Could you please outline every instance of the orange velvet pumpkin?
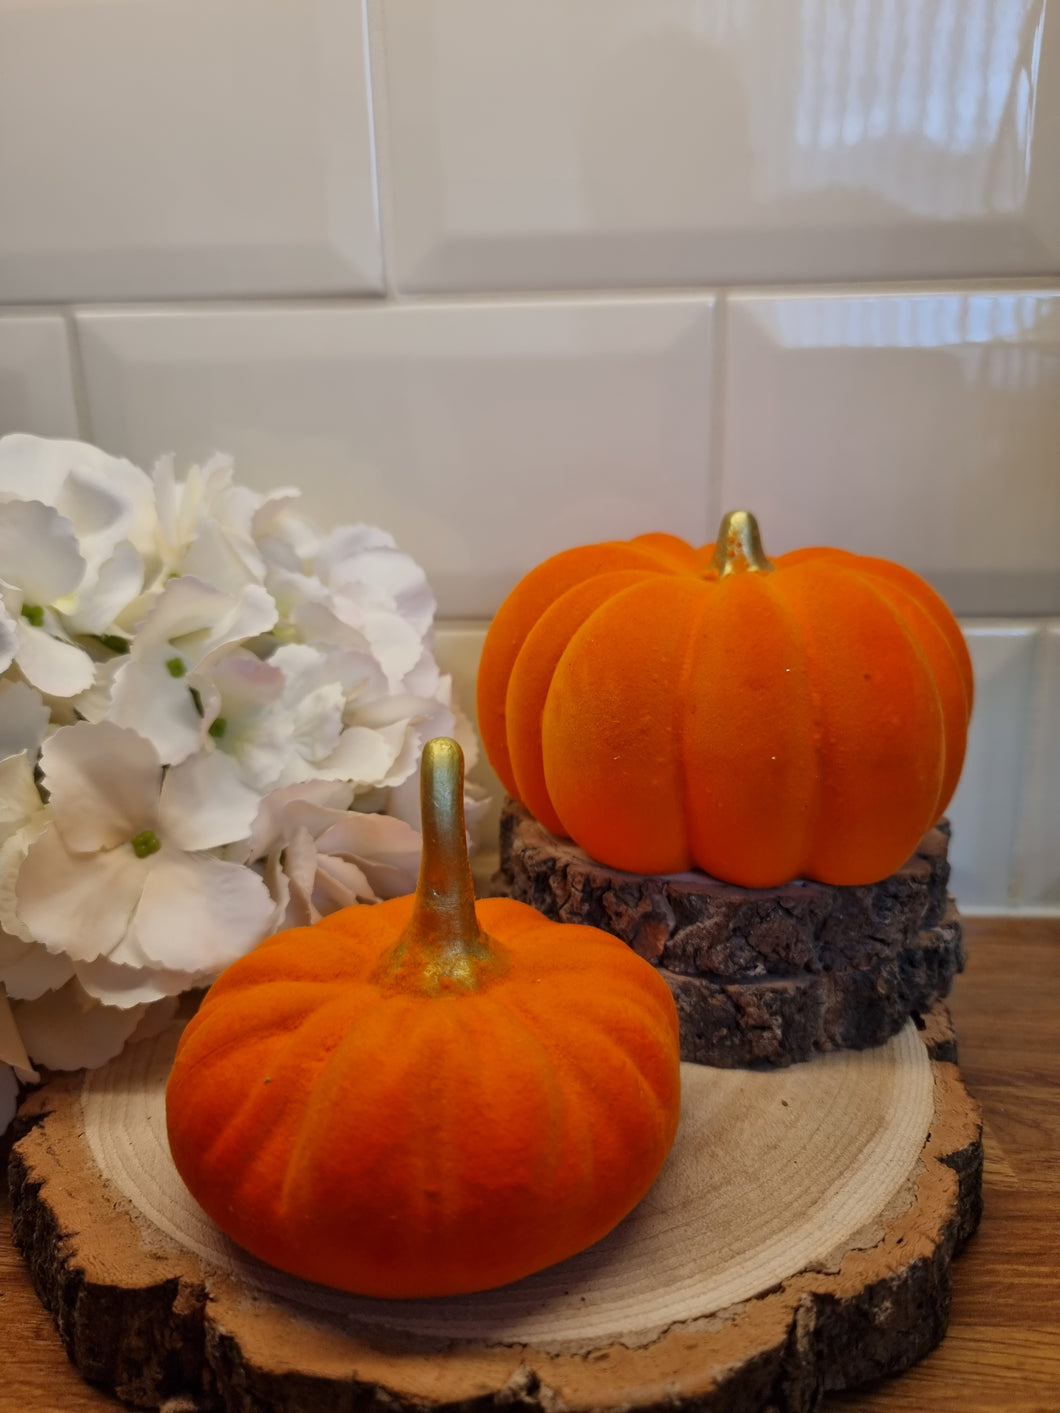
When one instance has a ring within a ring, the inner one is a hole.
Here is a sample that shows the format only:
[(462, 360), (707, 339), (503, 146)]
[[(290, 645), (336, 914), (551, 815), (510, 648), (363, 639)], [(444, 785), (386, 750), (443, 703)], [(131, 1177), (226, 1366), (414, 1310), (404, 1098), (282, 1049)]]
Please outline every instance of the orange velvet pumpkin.
[(827, 548), (808, 548), (766, 560), (752, 515), (737, 511), (724, 520), (717, 544), (698, 549), (662, 533), (575, 548), (543, 562), (520, 582), (499, 609), (484, 644), (478, 679), (479, 728), (490, 759), (505, 787), (554, 833), (573, 838), (586, 852), (611, 866), (634, 872), (669, 873), (696, 867), (744, 886), (770, 886), (802, 875), (838, 885), (875, 881), (900, 867), (952, 797), (962, 764), (973, 689), (970, 660), (960, 629), (941, 599), (916, 574), (890, 562)]
[(425, 748), (423, 774), (424, 854), (416, 897), (351, 908), (268, 939), (220, 976), (182, 1036), (167, 1089), (167, 1122), (173, 1159), (188, 1188), (218, 1225), (253, 1254), (296, 1275), (366, 1295), (404, 1297), (462, 1293), (495, 1287), (565, 1258), (603, 1237), (645, 1195), (677, 1132), (680, 1090), (677, 1016), (672, 996), (657, 973), (618, 940), (591, 927), (558, 925), (512, 899), (473, 900), (464, 834), (462, 758), (457, 743), (439, 738)]

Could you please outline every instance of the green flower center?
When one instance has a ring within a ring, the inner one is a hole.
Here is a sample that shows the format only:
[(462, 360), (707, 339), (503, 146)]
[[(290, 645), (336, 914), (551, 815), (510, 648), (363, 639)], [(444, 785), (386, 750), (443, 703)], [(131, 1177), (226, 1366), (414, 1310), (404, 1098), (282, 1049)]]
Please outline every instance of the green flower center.
[(161, 847), (161, 841), (152, 830), (144, 829), (136, 834), (130, 841), (135, 854), (139, 858), (144, 858), (159, 851)]
[(25, 618), (34, 626), (41, 627), (44, 621), (44, 610), (42, 606), (36, 605), (24, 604), (21, 610), (21, 614)]
[(208, 728), (208, 734), (215, 739), (221, 739), (225, 734), (227, 727), (227, 720), (223, 717), (219, 716), (212, 722)]
[(178, 679), (184, 677), (187, 671), (186, 666), (182, 658), (178, 656), (174, 656), (166, 661), (165, 665), (170, 675), (174, 678)]

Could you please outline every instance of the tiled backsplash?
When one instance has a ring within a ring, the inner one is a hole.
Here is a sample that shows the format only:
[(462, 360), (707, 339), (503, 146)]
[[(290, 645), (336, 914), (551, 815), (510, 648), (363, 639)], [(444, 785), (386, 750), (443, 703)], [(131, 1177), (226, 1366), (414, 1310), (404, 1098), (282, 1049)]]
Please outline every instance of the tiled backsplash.
[(980, 691), (965, 776), (953, 806), (955, 888), (966, 909), (1060, 908), (1060, 0), (371, 0), (82, 0), (75, 6), (0, 0), (0, 429), (84, 437), (147, 464), (166, 449), (186, 460), (223, 447), (251, 484), (299, 483), (320, 517), (382, 523), (427, 567), (440, 598), (439, 652), (470, 690), (484, 626), (503, 594), (535, 560), (573, 543), (663, 528), (708, 541), (723, 510), (743, 503), (759, 512), (768, 551), (824, 541), (901, 560), (933, 581), (963, 618)]

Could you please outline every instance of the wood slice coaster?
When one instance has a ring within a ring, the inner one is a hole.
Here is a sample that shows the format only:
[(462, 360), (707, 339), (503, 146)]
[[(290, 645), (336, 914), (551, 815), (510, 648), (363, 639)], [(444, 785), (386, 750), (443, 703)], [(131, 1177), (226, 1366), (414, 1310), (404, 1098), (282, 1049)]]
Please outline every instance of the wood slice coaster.
[(26, 1102), (10, 1169), (15, 1238), (73, 1362), (86, 1378), (143, 1407), (186, 1397), (197, 1408), (237, 1410), (480, 1409), (517, 1403), (556, 1413), (650, 1410), (686, 1403), (705, 1413), (807, 1413), (824, 1392), (903, 1370), (931, 1349), (946, 1331), (952, 1257), (979, 1221), (982, 1159), (979, 1116), (953, 1064), (932, 1057), (953, 1048), (947, 1017), (941, 1012), (872, 1051), (835, 1053), (780, 1071), (717, 1070), (685, 1064), (681, 1126), (671, 1157), (647, 1198), (607, 1239), (563, 1264), (496, 1291), (455, 1299), (387, 1301), (353, 1297), (286, 1276), (242, 1253), (202, 1214), (171, 1166), (164, 1123), (164, 1088), (178, 1031), (141, 1042), (100, 1071), (55, 1079)]
[(895, 1034), (913, 1013), (923, 1013), (949, 993), (954, 975), (963, 969), (962, 928), (954, 900), (947, 893), (949, 828), (945, 822), (929, 831), (904, 867), (876, 884), (839, 887), (801, 879), (770, 889), (746, 889), (697, 872), (661, 876), (630, 874), (599, 864), (571, 841), (553, 836), (518, 803), (508, 799), (501, 817), (500, 866), (495, 888), (561, 922), (590, 924), (617, 935), (662, 972), (675, 998), (681, 1021), (681, 1054), (685, 1060), (721, 1067), (798, 1062), (822, 1051), (873, 1046)]

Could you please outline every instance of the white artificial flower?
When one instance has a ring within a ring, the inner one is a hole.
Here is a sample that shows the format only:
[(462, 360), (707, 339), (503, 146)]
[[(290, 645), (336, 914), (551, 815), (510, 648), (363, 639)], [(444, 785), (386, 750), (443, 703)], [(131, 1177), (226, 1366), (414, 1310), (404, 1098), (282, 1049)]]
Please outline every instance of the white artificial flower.
[(163, 578), (172, 574), (193, 575), (234, 596), (248, 583), (264, 584), (267, 565), (254, 537), (254, 518), (274, 504), (285, 504), (298, 493), (286, 488), (263, 494), (234, 483), (231, 457), (215, 454), (203, 466), (192, 465), (182, 483), (176, 480), (173, 456), (160, 457), (152, 472), (158, 523), (156, 547)]
[(358, 793), (389, 787), (405, 779), (416, 767), (415, 726), (436, 714), (440, 704), (432, 698), (390, 695), (381, 669), (370, 654), (322, 650), (303, 644), (283, 644), (265, 661), (239, 648), (197, 671), (192, 679), (200, 693), (206, 744), (219, 768), (227, 759), (243, 781), (261, 793), (299, 781), (317, 779), (349, 781)]
[(37, 754), (35, 747), (31, 753), (26, 751), (0, 759), (0, 983), (12, 999), (35, 998), (50, 989), (64, 985), (73, 975), (73, 966), (68, 956), (51, 953), (34, 938), (17, 914), (16, 889), (18, 876), (29, 849), (51, 822), (51, 810), (42, 800), (35, 784), (33, 764)]
[(16, 1002), (12, 1010), (25, 1047), (34, 1063), (57, 1071), (98, 1067), (119, 1054), (126, 1043), (155, 1033), (175, 1015), (176, 1001), (172, 998), (140, 1003), (123, 1008), (104, 1004), (87, 992), (76, 978), (60, 988), (46, 993), (36, 1000)]
[(25, 678), (50, 696), (71, 697), (87, 689), (93, 681), (93, 658), (76, 638), (107, 638), (120, 615), (141, 592), (145, 567), (139, 545), (149, 536), (153, 513), (150, 481), (139, 469), (82, 443), (13, 435), (0, 439), (0, 664), (0, 670), (16, 659)]
[[(35, 1082), (39, 1077), (31, 1062), (13, 1010), (3, 987), (0, 985), (0, 1068), (7, 1068), (12, 1071), (15, 1079), (25, 1083)], [(6, 1125), (0, 1121), (0, 1133)]]
[(206, 727), (187, 678), (201, 666), (207, 666), (238, 643), (268, 632), (277, 620), (277, 608), (265, 588), (250, 583), (232, 595), (191, 576), (170, 580), (135, 635), (128, 656), (114, 669), (113, 688), (104, 719), (117, 725), (132, 727), (153, 744), (164, 764), (178, 764), (202, 746)]
[(377, 814), (363, 814), (349, 810), (352, 788), (339, 782), (314, 781), (273, 791), (264, 801), (248, 845), (248, 857), (265, 860), (265, 878), (277, 904), (276, 929), (309, 925), (340, 908), (404, 895), (415, 889), (422, 843), (420, 835), (402, 821)]
[(261, 507), (253, 523), (269, 568), (265, 582), (278, 602), (285, 630), (300, 641), (358, 651), (369, 650), (379, 663), (392, 689), (397, 689), (421, 657), (436, 605), (423, 568), (397, 547), (392, 537), (376, 527), (361, 525), (341, 527), (321, 538), (289, 510), (290, 502), (279, 495), (270, 505)]
[[(50, 712), (40, 693), (23, 682), (12, 680), (0, 680), (0, 759), (27, 751), (31, 752), (34, 759), (47, 730)], [(0, 803), (0, 821), (4, 813)]]
[(173, 994), (221, 970), (264, 937), (273, 909), (266, 887), (254, 871), (207, 853), (249, 833), (248, 801), (244, 792), (203, 791), (200, 760), (192, 759), (165, 772), (153, 745), (134, 731), (105, 722), (61, 728), (42, 747), (41, 762), (53, 818), (28, 850), (15, 887), (18, 917), (34, 938), (51, 951), (69, 955), (80, 984), (95, 997), (125, 1007)]

